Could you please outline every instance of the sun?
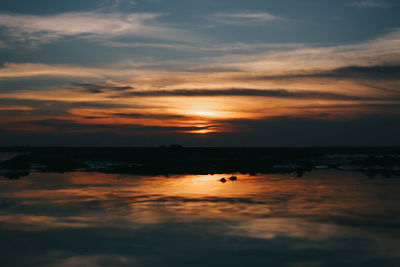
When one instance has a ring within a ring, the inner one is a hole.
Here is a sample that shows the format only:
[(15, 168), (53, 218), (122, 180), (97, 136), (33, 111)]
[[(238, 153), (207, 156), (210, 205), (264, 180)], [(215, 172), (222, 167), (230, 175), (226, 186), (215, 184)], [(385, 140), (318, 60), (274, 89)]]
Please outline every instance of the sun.
[(189, 133), (198, 134), (207, 134), (213, 132), (213, 130), (209, 129), (201, 129), (197, 130), (189, 131)]

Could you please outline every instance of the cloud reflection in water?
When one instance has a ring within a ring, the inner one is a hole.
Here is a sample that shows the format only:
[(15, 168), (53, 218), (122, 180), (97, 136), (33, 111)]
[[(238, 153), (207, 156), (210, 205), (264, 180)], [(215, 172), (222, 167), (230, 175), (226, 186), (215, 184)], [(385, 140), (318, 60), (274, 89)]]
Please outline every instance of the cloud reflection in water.
[[(368, 265), (392, 266), (400, 262), (395, 248), (400, 246), (398, 191), (400, 183), (397, 179), (369, 179), (358, 173), (330, 171), (314, 171), (300, 179), (281, 174), (252, 176), (238, 174), (238, 181), (218, 182), (220, 178), (231, 175), (193, 175), (162, 177), (120, 176), (97, 173), (33, 174), (21, 180), (0, 180), (0, 232), (3, 237), (0, 246), (5, 253), (0, 258), (3, 266), (16, 265), (99, 266), (182, 266), (188, 264), (199, 266), (272, 264), (284, 266), (352, 266), (360, 264)], [(27, 255), (24, 259), (19, 258), (20, 253)]]

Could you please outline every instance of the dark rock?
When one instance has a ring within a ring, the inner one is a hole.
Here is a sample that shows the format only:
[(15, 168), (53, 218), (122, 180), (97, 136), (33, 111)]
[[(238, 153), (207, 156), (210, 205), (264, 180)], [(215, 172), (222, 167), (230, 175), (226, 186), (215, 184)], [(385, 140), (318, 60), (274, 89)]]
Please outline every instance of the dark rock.
[(28, 170), (30, 169), (30, 165), (28, 156), (26, 155), (19, 155), (11, 159), (5, 161), (0, 164), (0, 167), (4, 169), (17, 171), (24, 170)]
[(86, 164), (77, 160), (76, 160), (69, 158), (53, 158), (51, 159), (47, 159), (45, 163), (46, 163), (47, 168), (51, 170), (62, 171), (74, 170), (79, 169), (88, 168), (90, 167)]
[(223, 183), (227, 182), (228, 181), (224, 178), (221, 178), (219, 181)]
[(237, 179), (237, 177), (235, 176), (231, 176), (229, 179), (229, 180), (234, 181), (238, 180)]
[(15, 180), (29, 175), (29, 172), (23, 172), (17, 171), (19, 172), (7, 172), (2, 174), (2, 176), (11, 180)]

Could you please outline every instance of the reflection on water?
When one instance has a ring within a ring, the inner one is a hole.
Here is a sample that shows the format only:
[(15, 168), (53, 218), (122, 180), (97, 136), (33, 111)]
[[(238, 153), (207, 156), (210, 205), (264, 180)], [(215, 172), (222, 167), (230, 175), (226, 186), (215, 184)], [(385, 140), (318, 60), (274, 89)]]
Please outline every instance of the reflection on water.
[[(250, 266), (254, 265), (291, 266), (399, 266), (400, 223), (400, 179), (370, 179), (358, 173), (331, 171), (314, 171), (301, 178), (277, 174), (252, 176), (236, 174), (238, 181), (229, 181), (230, 174), (218, 175), (154, 177), (140, 176), (112, 175), (97, 173), (37, 173), (20, 180), (0, 180), (0, 232), (1, 266)], [(228, 180), (225, 184), (219, 181), (223, 176)]]

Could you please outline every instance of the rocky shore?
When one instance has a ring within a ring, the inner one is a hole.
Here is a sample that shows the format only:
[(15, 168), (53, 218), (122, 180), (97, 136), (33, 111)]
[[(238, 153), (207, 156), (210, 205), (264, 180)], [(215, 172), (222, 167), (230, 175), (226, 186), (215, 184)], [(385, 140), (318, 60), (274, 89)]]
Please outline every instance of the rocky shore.
[(183, 147), (175, 145), (167, 147), (109, 147), (105, 148), (95, 147), (6, 147), (0, 148), (0, 154), (11, 155), (8, 159), (0, 159), (0, 175), (7, 178), (14, 179), (28, 175), (32, 172), (64, 172), (77, 171), (155, 175), (190, 174), (247, 173), (251, 174), (262, 173), (292, 173), (298, 177), (314, 169), (336, 169), (344, 171), (360, 171), (371, 177), (381, 175), (389, 177), (400, 177), (400, 148), (203, 148)]

